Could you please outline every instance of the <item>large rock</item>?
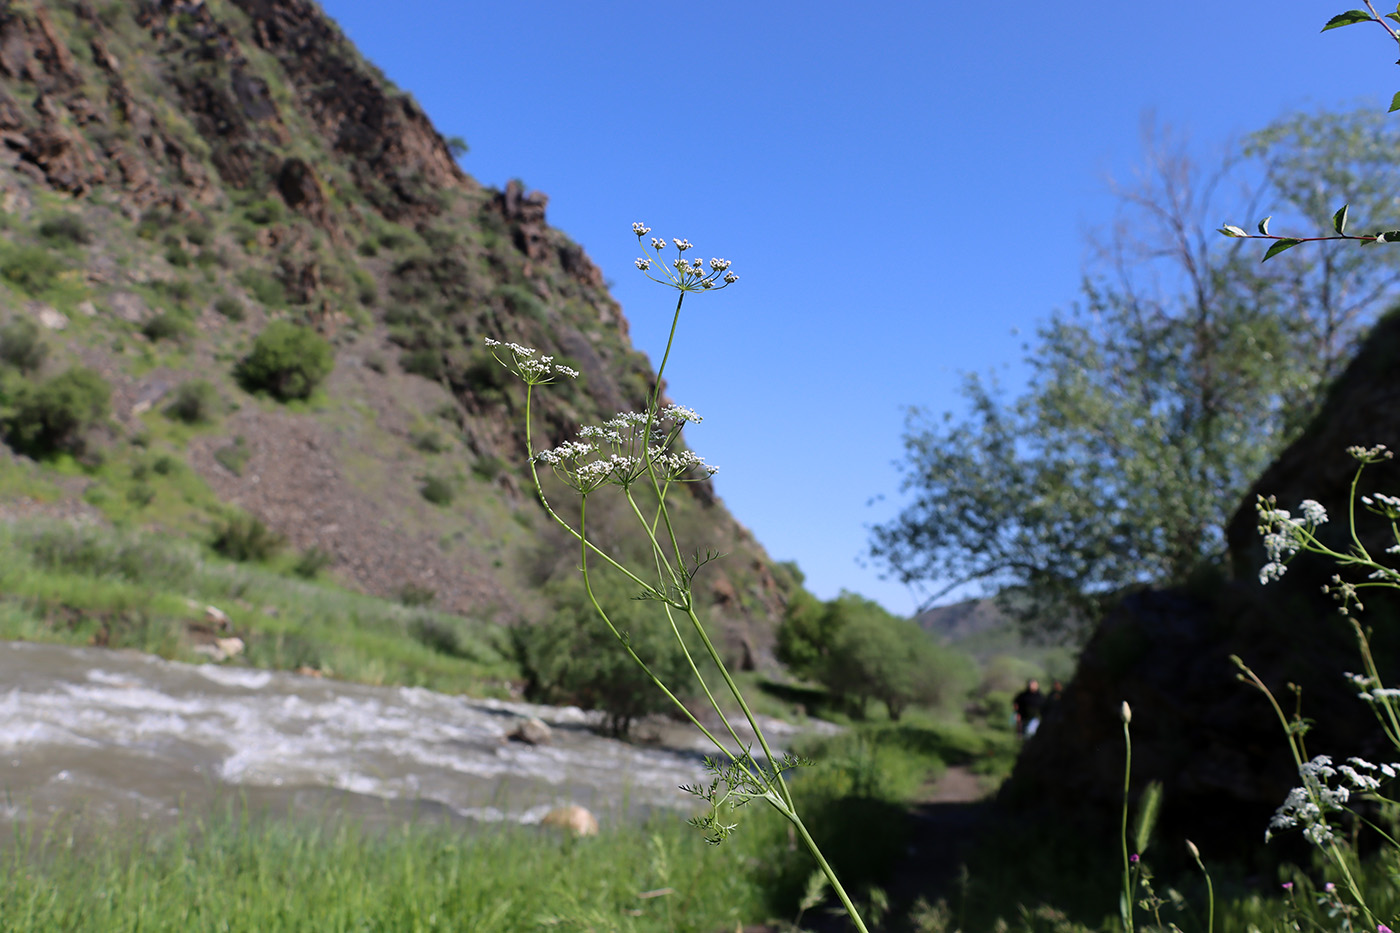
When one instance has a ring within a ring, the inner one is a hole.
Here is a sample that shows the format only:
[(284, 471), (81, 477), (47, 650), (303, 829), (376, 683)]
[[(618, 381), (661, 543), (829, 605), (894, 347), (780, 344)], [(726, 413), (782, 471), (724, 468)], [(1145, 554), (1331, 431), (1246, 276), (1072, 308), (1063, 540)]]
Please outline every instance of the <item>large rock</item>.
[[(1280, 506), (1294, 511), (1306, 497), (1322, 502), (1332, 517), (1323, 537), (1334, 546), (1344, 548), (1348, 497), (1356, 463), (1344, 450), (1349, 446), (1383, 443), (1400, 452), (1400, 312), (1385, 316), (1329, 393), (1321, 413), (1297, 441), (1283, 452), (1244, 499), (1228, 528), (1230, 574), (1182, 591), (1142, 591), (1127, 597), (1104, 620), (1087, 645), (1061, 706), (1026, 745), (1000, 801), (1016, 811), (1051, 809), (1108, 828), (1118, 817), (1123, 785), (1122, 701), (1132, 704), (1134, 795), (1151, 779), (1166, 785), (1160, 831), (1171, 836), (1162, 851), (1183, 851), (1180, 838), (1190, 838), (1216, 857), (1258, 848), (1269, 817), (1296, 781), (1295, 768), (1277, 716), (1259, 692), (1240, 681), (1230, 655), (1238, 655), (1261, 677), (1291, 716), (1296, 702), (1290, 684), (1301, 688), (1302, 714), (1316, 723), (1307, 738), (1308, 753), (1391, 761), (1397, 756), (1342, 672), (1362, 669), (1353, 631), (1322, 587), (1338, 569), (1330, 561), (1299, 556), (1282, 580), (1261, 586), (1257, 573), (1266, 560), (1257, 527), (1255, 497), (1274, 494)], [(1397, 601), (1367, 594), (1364, 621), (1375, 628), (1372, 645), (1382, 672), (1400, 673)], [(1394, 463), (1367, 469), (1362, 489), (1400, 493), (1400, 469)], [(1392, 540), (1384, 523), (1373, 520), (1362, 529), (1362, 541), (1378, 555)]]

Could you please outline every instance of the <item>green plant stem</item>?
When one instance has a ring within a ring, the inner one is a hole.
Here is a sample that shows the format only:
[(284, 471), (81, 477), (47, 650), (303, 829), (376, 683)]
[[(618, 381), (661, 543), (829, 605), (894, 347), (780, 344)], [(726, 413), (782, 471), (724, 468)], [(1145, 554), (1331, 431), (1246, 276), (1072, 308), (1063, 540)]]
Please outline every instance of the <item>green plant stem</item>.
[(834, 891), (846, 910), (852, 922), (861, 933), (870, 933), (856, 907), (840, 882), (818, 846), (799, 817), (794, 812), (788, 818), (814, 858)]
[(1130, 854), (1128, 850), (1128, 814), (1132, 752), (1131, 747), (1130, 725), (1125, 717), (1123, 724), (1125, 743), (1124, 787), (1120, 834), (1123, 864), (1123, 888), (1122, 919), (1127, 933), (1133, 933), (1134, 926), (1133, 922), (1132, 883)]
[(1198, 866), (1204, 875), (1207, 887), (1208, 897), (1208, 921), (1206, 933), (1213, 933), (1214, 905), (1214, 897), (1212, 880), (1201, 859), (1199, 853), (1193, 850), (1193, 856)]

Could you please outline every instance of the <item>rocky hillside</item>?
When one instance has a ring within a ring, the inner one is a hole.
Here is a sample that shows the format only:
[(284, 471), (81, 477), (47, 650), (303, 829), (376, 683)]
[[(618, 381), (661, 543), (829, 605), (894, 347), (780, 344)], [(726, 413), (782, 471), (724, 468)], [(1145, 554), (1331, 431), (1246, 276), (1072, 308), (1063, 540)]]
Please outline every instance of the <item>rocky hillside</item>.
[[(289, 548), (353, 586), (381, 595), (409, 594), (461, 613), (510, 621), (540, 610), (542, 586), (573, 573), (573, 554), (549, 527), (522, 474), (521, 394), (482, 348), (483, 336), (536, 346), (583, 372), (581, 380), (546, 392), (540, 418), (551, 442), (619, 410), (639, 408), (656, 379), (647, 359), (630, 345), (626, 318), (583, 249), (546, 223), (547, 196), (512, 183), (503, 192), (478, 184), (457, 166), (453, 151), (409, 95), (394, 88), (309, 0), (14, 0), (0, 5), (0, 338), (8, 405), (76, 368), (97, 373), (111, 388), (110, 406), (56, 443), (26, 447), (12, 423), (0, 484), (5, 513), (74, 516), (204, 538), (240, 509), (284, 536)], [(758, 646), (793, 584), (701, 482), (687, 486), (678, 514), (691, 544), (730, 553), (699, 580), (733, 643)], [(334, 344), (334, 369), (310, 399), (285, 403), (247, 389), (234, 372), (265, 325), (280, 319), (313, 328)], [(598, 526), (620, 525), (620, 517), (599, 514)]]
[[(1157, 851), (1170, 861), (1185, 860), (1181, 838), (1192, 838), (1209, 857), (1256, 852), (1269, 819), (1298, 778), (1277, 717), (1261, 694), (1240, 682), (1230, 656), (1238, 655), (1263, 679), (1290, 715), (1296, 708), (1292, 684), (1301, 690), (1301, 713), (1315, 724), (1307, 736), (1308, 753), (1391, 762), (1396, 754), (1343, 672), (1363, 670), (1351, 629), (1322, 588), (1338, 568), (1326, 560), (1299, 556), (1282, 579), (1262, 586), (1257, 577), (1266, 559), (1257, 527), (1256, 495), (1275, 495), (1280, 506), (1294, 511), (1306, 497), (1322, 502), (1332, 517), (1322, 535), (1335, 549), (1346, 550), (1346, 514), (1356, 462), (1344, 452), (1351, 445), (1385, 444), (1400, 451), (1400, 315), (1397, 309), (1379, 320), (1360, 352), (1333, 387), (1318, 417), (1263, 475), (1241, 504), (1228, 529), (1231, 575), (1217, 579), (1205, 574), (1187, 591), (1138, 591), (1110, 613), (1089, 641), (1062, 704), (1025, 748), (1002, 800), (1017, 810), (1051, 812), (1095, 826), (1112, 839), (1123, 787), (1123, 740), (1120, 703), (1131, 703), (1135, 793), (1153, 779), (1165, 783), (1162, 828), (1171, 835)], [(1361, 621), (1371, 627), (1376, 662), (1388, 686), (1400, 679), (1400, 601), (1367, 593)], [(1360, 493), (1400, 491), (1400, 469), (1393, 462), (1366, 470)], [(1377, 555), (1394, 541), (1386, 524), (1360, 510), (1361, 540)]]

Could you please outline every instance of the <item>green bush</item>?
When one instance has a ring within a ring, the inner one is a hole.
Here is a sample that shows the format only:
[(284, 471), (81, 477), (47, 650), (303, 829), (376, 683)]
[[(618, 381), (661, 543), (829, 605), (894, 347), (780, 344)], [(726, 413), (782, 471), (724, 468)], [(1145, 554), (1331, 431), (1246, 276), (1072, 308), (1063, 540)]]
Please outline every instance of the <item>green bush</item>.
[[(584, 708), (604, 711), (609, 733), (626, 736), (634, 719), (672, 708), (669, 700), (623, 649), (596, 612), (580, 579), (573, 579), (552, 589), (556, 610), (546, 620), (514, 629), (518, 657), (527, 679), (527, 696), (538, 702), (574, 704)], [(631, 599), (632, 594), (623, 582), (595, 571), (589, 575), (600, 604), (609, 607), (612, 623), (627, 636), (631, 647), (652, 669), (663, 682), (673, 686), (690, 683), (690, 670), (658, 603)]]
[(35, 387), (22, 383), (15, 392), (12, 408), (5, 420), (6, 441), (17, 450), (35, 457), (42, 457), (64, 450), (81, 454), (83, 447), (83, 432), (108, 414), (111, 391), (109, 385), (96, 371), (75, 366)]
[(38, 226), (38, 235), (52, 246), (80, 246), (91, 242), (91, 233), (81, 218), (72, 214), (61, 214), (44, 219)]
[(432, 504), (445, 507), (451, 504), (455, 495), (452, 483), (448, 480), (440, 476), (430, 475), (424, 478), (420, 487), (420, 494)]
[(216, 552), (232, 560), (243, 562), (264, 562), (275, 556), (285, 544), (285, 538), (267, 527), (264, 523), (252, 515), (241, 513), (235, 515), (217, 528), (211, 545)]
[(196, 379), (181, 383), (174, 392), (172, 399), (164, 412), (170, 417), (188, 424), (202, 424), (211, 422), (217, 417), (220, 405), (218, 390), (208, 380)]
[(266, 391), (282, 401), (307, 398), (333, 369), (333, 355), (331, 345), (312, 330), (284, 321), (275, 321), (266, 327), (257, 338), (249, 355), (239, 364), (236, 375), (248, 391)]
[(165, 312), (147, 320), (140, 330), (152, 343), (164, 340), (179, 343), (183, 343), (193, 335), (194, 330), (193, 325), (186, 315), (176, 312)]
[(229, 320), (237, 322), (245, 319), (245, 311), (241, 302), (231, 296), (223, 295), (215, 300), (213, 306), (214, 310)]
[(334, 562), (334, 555), (318, 546), (314, 546), (302, 551), (292, 569), (295, 574), (304, 579), (315, 579), (319, 573)]
[(436, 599), (436, 590), (410, 581), (401, 586), (397, 595), (400, 602), (404, 605), (410, 607), (419, 607), (431, 604)]
[(31, 373), (38, 370), (42, 365), (47, 355), (48, 347), (41, 339), (39, 326), (27, 318), (19, 318), (0, 328), (0, 360), (22, 372)]
[(234, 442), (214, 450), (214, 459), (236, 476), (240, 476), (252, 452), (242, 435), (235, 437)]
[(52, 287), (66, 267), (64, 262), (50, 250), (37, 246), (24, 246), (6, 250), (0, 261), (0, 276), (29, 295), (38, 295)]
[(287, 297), (284, 284), (276, 278), (259, 270), (248, 270), (239, 276), (239, 281), (259, 303), (269, 308), (283, 308), (287, 303)]

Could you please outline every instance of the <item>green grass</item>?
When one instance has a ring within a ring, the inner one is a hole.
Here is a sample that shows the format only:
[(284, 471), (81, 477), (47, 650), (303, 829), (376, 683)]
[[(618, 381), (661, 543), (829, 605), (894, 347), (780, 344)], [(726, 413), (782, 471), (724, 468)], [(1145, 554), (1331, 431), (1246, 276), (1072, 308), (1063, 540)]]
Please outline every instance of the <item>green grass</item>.
[[(53, 524), (0, 525), (0, 638), (135, 648), (179, 660), (196, 660), (188, 635), (189, 625), (200, 623), (207, 603), (228, 612), (235, 630), (248, 642), (248, 663), (273, 668), (316, 667), (358, 682), (422, 686), (450, 693), (498, 694), (517, 673), (500, 628), (491, 623), (409, 608), (295, 575), (299, 555), (288, 553), (270, 567), (224, 561), (193, 544), (170, 541), (159, 536)], [(426, 626), (453, 633), (450, 641), (415, 638)]]
[(263, 820), (231, 808), (164, 832), (136, 826), (85, 840), (82, 831), (52, 830), (40, 839), (17, 837), (0, 858), (0, 911), (6, 931), (250, 931), (519, 931), (530, 930), (689, 931), (710, 933), (763, 919), (769, 911), (765, 893), (746, 866), (757, 853), (737, 846), (714, 850), (676, 818), (658, 818), (644, 826), (610, 825), (597, 837), (576, 839), (518, 826), (411, 826), (374, 833), (341, 821)]

